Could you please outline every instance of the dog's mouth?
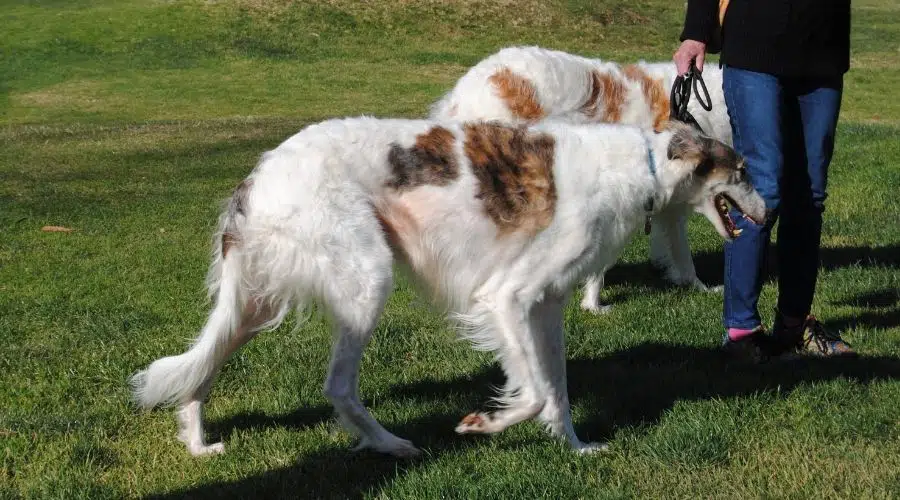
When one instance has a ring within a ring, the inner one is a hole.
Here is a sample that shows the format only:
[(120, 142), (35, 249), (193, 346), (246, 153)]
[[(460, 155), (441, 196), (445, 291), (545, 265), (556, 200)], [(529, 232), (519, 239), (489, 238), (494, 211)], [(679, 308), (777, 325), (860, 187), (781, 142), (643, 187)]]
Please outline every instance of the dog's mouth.
[(704, 215), (724, 240), (730, 241), (741, 235), (742, 229), (738, 227), (747, 228), (748, 224), (740, 222), (741, 217), (755, 226), (761, 225), (766, 221), (768, 212), (764, 200), (748, 183), (718, 185), (705, 192), (694, 207), (695, 211)]
[(735, 199), (724, 192), (721, 192), (706, 200), (698, 210), (705, 215), (713, 224), (722, 237), (728, 240), (739, 237), (742, 232), (738, 227), (732, 217), (732, 213), (736, 212), (740, 213), (743, 218), (757, 223), (754, 218), (747, 214), (747, 210), (738, 203)]
[(742, 230), (737, 228), (736, 225), (730, 215), (730, 207), (733, 207), (743, 214), (743, 212), (738, 204), (724, 193), (721, 193), (714, 196), (713, 200), (717, 214), (727, 233), (733, 238), (738, 237), (742, 232)]

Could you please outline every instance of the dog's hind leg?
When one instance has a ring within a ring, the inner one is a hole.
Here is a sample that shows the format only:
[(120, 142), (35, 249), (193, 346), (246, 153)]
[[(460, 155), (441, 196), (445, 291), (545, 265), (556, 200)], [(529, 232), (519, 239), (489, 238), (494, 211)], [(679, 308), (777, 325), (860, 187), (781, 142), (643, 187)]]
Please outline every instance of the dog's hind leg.
[(324, 389), (324, 393), (334, 407), (342, 424), (350, 431), (358, 435), (360, 440), (355, 449), (371, 448), (377, 451), (401, 457), (412, 457), (421, 453), (411, 442), (400, 438), (389, 432), (374, 419), (361, 402), (358, 394), (359, 382), (359, 372), (363, 351), (370, 338), (392, 288), (392, 257), (386, 243), (377, 243), (373, 249), (370, 241), (367, 249), (347, 256), (333, 267), (325, 285), (325, 300), (330, 310), (334, 323), (334, 338), (330, 363)]
[(548, 386), (546, 402), (538, 418), (544, 422), (552, 435), (566, 439), (572, 447), (581, 452), (589, 452), (606, 449), (606, 445), (598, 443), (585, 443), (579, 440), (574, 431), (567, 389), (566, 358), (563, 322), (565, 300), (561, 297), (548, 294), (543, 300), (535, 305), (530, 313), (530, 321), (535, 337), (538, 359), (538, 369), (542, 374), (541, 378)]
[(150, 408), (160, 404), (176, 403), (180, 405), (178, 415), (180, 431), (179, 436), (192, 455), (203, 455), (223, 452), (222, 444), (207, 445), (204, 440), (202, 426), (202, 402), (221, 366), (233, 352), (248, 341), (261, 323), (268, 319), (265, 313), (260, 313), (243, 288), (242, 262), (239, 250), (233, 249), (217, 268), (219, 283), (216, 293), (216, 302), (200, 334), (191, 348), (180, 355), (165, 357), (154, 361), (147, 369), (137, 373), (132, 379), (136, 400), (141, 407)]
[(607, 304), (601, 304), (600, 299), (600, 293), (604, 285), (605, 275), (606, 269), (587, 277), (583, 290), (583, 296), (580, 305), (582, 309), (597, 314), (603, 314), (607, 313), (611, 310), (612, 306)]
[(488, 324), (489, 333), (501, 336), (497, 339), (500, 363), (507, 377), (507, 383), (501, 396), (497, 398), (502, 408), (492, 412), (475, 412), (466, 416), (455, 429), (457, 433), (494, 433), (499, 432), (514, 424), (535, 417), (541, 410), (546, 400), (542, 384), (536, 378), (533, 368), (536, 364), (536, 357), (534, 341), (527, 319), (525, 308), (514, 297), (507, 300), (499, 300), (492, 308), (482, 304), (478, 314), (490, 315), (484, 322)]
[(257, 332), (257, 328), (271, 318), (271, 314), (266, 307), (258, 307), (256, 301), (250, 300), (247, 304), (242, 315), (241, 323), (216, 361), (216, 368), (190, 397), (188, 401), (181, 403), (177, 413), (179, 428), (179, 439), (185, 444), (192, 455), (197, 456), (222, 453), (224, 449), (223, 443), (206, 444), (202, 422), (202, 405), (220, 368), (230, 356), (253, 338)]

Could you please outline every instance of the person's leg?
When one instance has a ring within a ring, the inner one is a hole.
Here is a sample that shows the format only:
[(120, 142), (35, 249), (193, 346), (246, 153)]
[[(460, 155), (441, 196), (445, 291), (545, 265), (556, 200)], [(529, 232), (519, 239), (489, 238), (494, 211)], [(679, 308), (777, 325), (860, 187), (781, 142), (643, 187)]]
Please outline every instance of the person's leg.
[(826, 198), (827, 174), (832, 155), (842, 92), (840, 79), (816, 80), (803, 79), (791, 82), (786, 88), (787, 94), (784, 117), (786, 162), (777, 246), (779, 261), (779, 287), (778, 310), (786, 318), (801, 321), (810, 312), (817, 276), (824, 204)]
[(754, 186), (766, 203), (769, 219), (765, 224), (757, 224), (745, 218), (736, 210), (731, 211), (732, 218), (742, 233), (732, 241), (725, 244), (725, 264), (723, 322), (727, 332), (726, 340), (736, 340), (761, 326), (761, 320), (757, 307), (764, 277), (766, 252), (770, 238), (772, 226), (780, 204), (780, 189), (783, 167), (781, 113), (783, 90), (779, 78), (767, 74), (726, 67), (723, 74), (723, 89), (732, 127), (735, 150), (744, 157), (748, 174)]
[(820, 355), (851, 354), (853, 349), (837, 336), (827, 332), (810, 314), (817, 278), (824, 206), (827, 195), (827, 174), (834, 147), (835, 135), (842, 95), (842, 78), (793, 79), (786, 86), (786, 102), (784, 115), (786, 163), (782, 189), (782, 200), (777, 245), (779, 261), (779, 294), (774, 332), (786, 346), (803, 343), (806, 348)]

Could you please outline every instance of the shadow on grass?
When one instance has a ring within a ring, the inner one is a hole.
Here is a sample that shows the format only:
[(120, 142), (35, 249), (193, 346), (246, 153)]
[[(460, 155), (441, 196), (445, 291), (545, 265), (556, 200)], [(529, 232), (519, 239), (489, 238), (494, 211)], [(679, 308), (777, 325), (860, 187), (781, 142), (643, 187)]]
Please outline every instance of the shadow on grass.
[[(479, 436), (462, 440), (453, 430), (460, 416), (438, 413), (408, 421), (399, 426), (385, 425), (389, 430), (404, 438), (409, 439), (423, 450), (422, 458), (403, 460), (371, 451), (354, 452), (345, 447), (329, 448), (300, 457), (296, 464), (237, 481), (207, 484), (184, 490), (145, 498), (357, 498), (367, 491), (385, 484), (395, 477), (448, 453), (454, 453), (477, 444), (485, 438)], [(256, 414), (237, 416), (228, 420), (210, 424), (210, 438), (225, 437), (227, 447), (228, 434), (239, 428), (261, 428), (279, 426), (301, 429), (332, 418), (333, 412), (329, 405), (299, 410), (288, 415), (272, 417)], [(451, 383), (446, 389), (454, 388)]]
[[(900, 379), (900, 358), (868, 357), (839, 360), (811, 360), (753, 365), (730, 362), (716, 349), (653, 343), (646, 343), (597, 359), (575, 359), (568, 362), (569, 389), (572, 400), (589, 417), (576, 423), (581, 439), (600, 441), (609, 439), (617, 428), (655, 423), (678, 401), (734, 398), (768, 392), (789, 393), (799, 384), (845, 378), (864, 383), (887, 379)], [(423, 459), (403, 461), (369, 452), (352, 453), (346, 448), (328, 449), (301, 457), (296, 464), (236, 481), (208, 484), (155, 497), (160, 498), (215, 498), (228, 497), (353, 498), (383, 487), (396, 477), (447, 454), (452, 454), (479, 444), (480, 438), (456, 436), (452, 430), (460, 417), (476, 407), (463, 406), (454, 414), (437, 413), (403, 423), (390, 430), (422, 447), (426, 451)], [(484, 405), (488, 385), (502, 383), (502, 375), (495, 365), (475, 374), (450, 380), (425, 380), (395, 387), (388, 397), (439, 401), (464, 395), (465, 404)], [(325, 406), (300, 410), (285, 416), (271, 417), (255, 414), (243, 415), (211, 425), (211, 432), (226, 436), (238, 428), (258, 428), (284, 426), (301, 429), (331, 417), (331, 409)]]
[(834, 319), (826, 322), (826, 326), (833, 331), (841, 331), (855, 327), (888, 329), (900, 326), (900, 308), (896, 307), (900, 304), (900, 291), (896, 288), (885, 288), (862, 293), (835, 303), (839, 304), (868, 309), (866, 311), (848, 316)]
[[(863, 246), (852, 247), (822, 248), (820, 255), (820, 269), (833, 270), (857, 265), (863, 267), (886, 267), (895, 268), (900, 267), (900, 242), (890, 245), (877, 247)], [(660, 273), (645, 261), (636, 263), (620, 264), (615, 266), (607, 272), (606, 283), (624, 283), (647, 286), (654, 288), (668, 288), (672, 286), (662, 278)], [(722, 285), (723, 281), (724, 256), (722, 251), (705, 251), (694, 253), (694, 262), (698, 277), (710, 286)], [(777, 257), (774, 247), (770, 246), (765, 280), (776, 279), (778, 266)], [(868, 300), (863, 297), (862, 301)]]
[(206, 431), (209, 442), (229, 441), (231, 434), (238, 430), (255, 430), (276, 427), (288, 428), (297, 430), (306, 429), (331, 418), (333, 411), (332, 407), (325, 405), (320, 405), (312, 407), (302, 407), (288, 414), (276, 416), (272, 416), (257, 412), (235, 415), (224, 420), (212, 420), (206, 426)]
[(884, 311), (868, 311), (844, 317), (837, 318), (824, 322), (826, 327), (829, 331), (840, 332), (856, 327), (886, 329), (900, 326), (900, 311), (899, 309)]
[[(597, 442), (610, 439), (618, 428), (654, 424), (678, 401), (737, 398), (768, 392), (786, 394), (800, 384), (846, 378), (865, 383), (880, 379), (900, 379), (900, 358), (870, 357), (841, 360), (810, 360), (754, 366), (729, 362), (717, 349), (653, 343), (646, 343), (596, 359), (573, 359), (567, 363), (570, 396), (582, 414), (589, 415), (576, 423), (580, 438)], [(432, 413), (388, 428), (426, 450), (423, 457), (409, 462), (370, 452), (354, 453), (344, 447), (328, 448), (300, 457), (295, 464), (234, 481), (205, 484), (152, 498), (356, 498), (367, 492), (376, 492), (396, 478), (446, 455), (452, 455), (483, 442), (483, 438), (457, 435), (452, 431), (461, 416), (482, 406), (491, 395), (489, 387), (503, 384), (503, 375), (495, 365), (474, 374), (450, 380), (426, 380), (394, 387), (386, 397), (425, 401), (461, 400), (457, 413)], [(227, 440), (234, 431), (284, 427), (301, 431), (333, 417), (330, 405), (299, 409), (286, 415), (273, 416), (257, 413), (243, 414), (209, 424), (210, 438)], [(899, 301), (895, 290), (880, 290), (849, 298), (846, 304), (870, 309), (862, 314), (830, 321), (827, 326), (839, 331), (849, 326), (890, 327), (900, 325), (900, 314), (893, 309)], [(858, 247), (822, 249), (822, 265), (826, 270), (854, 265), (888, 267), (900, 266), (900, 246), (874, 248)], [(610, 273), (614, 279), (660, 287), (666, 286), (646, 263), (619, 266)], [(694, 257), (702, 277), (709, 279), (713, 269), (722, 270), (721, 253), (707, 252)]]
[(883, 288), (858, 294), (840, 303), (857, 307), (874, 308), (885, 308), (897, 306), (900, 302), (900, 289), (894, 288)]

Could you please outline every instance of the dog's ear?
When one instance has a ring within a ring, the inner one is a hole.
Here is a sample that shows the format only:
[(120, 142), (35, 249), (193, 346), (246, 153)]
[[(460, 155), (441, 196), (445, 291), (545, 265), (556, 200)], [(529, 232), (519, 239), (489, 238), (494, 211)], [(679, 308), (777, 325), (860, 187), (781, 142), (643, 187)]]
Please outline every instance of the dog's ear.
[(668, 128), (673, 132), (668, 146), (667, 153), (668, 159), (675, 160), (675, 159), (688, 161), (696, 165), (700, 164), (707, 156), (707, 142), (703, 136), (695, 129), (691, 126), (683, 123), (673, 121)]
[(709, 175), (713, 170), (734, 171), (741, 171), (743, 167), (743, 159), (737, 154), (733, 148), (722, 142), (706, 136), (700, 131), (684, 123), (670, 126), (672, 133), (669, 143), (667, 153), (670, 160), (683, 160), (692, 166), (693, 174), (703, 176)]

